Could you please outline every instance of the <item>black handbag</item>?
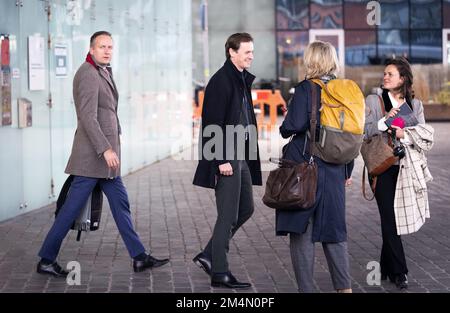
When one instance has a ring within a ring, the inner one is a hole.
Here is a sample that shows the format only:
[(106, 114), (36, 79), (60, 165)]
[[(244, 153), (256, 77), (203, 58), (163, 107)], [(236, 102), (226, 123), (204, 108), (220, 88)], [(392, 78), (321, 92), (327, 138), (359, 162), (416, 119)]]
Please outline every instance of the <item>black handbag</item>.
[(266, 184), (265, 192), (262, 200), (264, 204), (271, 208), (283, 210), (294, 210), (309, 209), (315, 204), (317, 187), (318, 173), (318, 169), (312, 153), (314, 148), (317, 120), (317, 94), (314, 83), (310, 81), (312, 90), (312, 115), (310, 121), (310, 128), (311, 142), (309, 149), (310, 160), (300, 163), (284, 159), (270, 159), (277, 162), (280, 167), (270, 172)]
[[(71, 224), (71, 229), (78, 231), (76, 240), (80, 242), (81, 232), (84, 231), (94, 231), (99, 228), (102, 210), (103, 198), (103, 194), (99, 184), (97, 183), (88, 199), (87, 203), (83, 207), (79, 215), (75, 221)], [(57, 200), (56, 205), (55, 218), (56, 218), (65, 202), (70, 190), (71, 185), (74, 178), (71, 174), (66, 180), (61, 190)]]

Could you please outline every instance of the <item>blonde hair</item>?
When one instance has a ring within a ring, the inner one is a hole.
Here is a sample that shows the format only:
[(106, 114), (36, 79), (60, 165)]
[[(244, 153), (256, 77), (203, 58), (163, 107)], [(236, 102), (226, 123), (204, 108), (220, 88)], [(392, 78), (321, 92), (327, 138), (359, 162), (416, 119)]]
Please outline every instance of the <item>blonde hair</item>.
[(305, 51), (304, 57), (304, 61), (306, 68), (306, 79), (319, 78), (325, 75), (329, 75), (333, 74), (336, 75), (339, 70), (339, 65), (336, 51), (334, 47), (328, 42), (318, 41), (314, 41), (308, 45)]

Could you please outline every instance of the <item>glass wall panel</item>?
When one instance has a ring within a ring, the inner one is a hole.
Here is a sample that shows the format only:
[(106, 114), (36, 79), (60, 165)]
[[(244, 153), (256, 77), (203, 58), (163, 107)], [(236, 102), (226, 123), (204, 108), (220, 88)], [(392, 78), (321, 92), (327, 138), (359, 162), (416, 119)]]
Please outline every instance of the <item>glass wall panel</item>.
[(381, 59), (390, 58), (394, 56), (402, 56), (409, 57), (409, 38), (408, 31), (404, 30), (378, 30), (378, 55)]
[(343, 17), (342, 0), (329, 0), (325, 1), (321, 0), (311, 0), (310, 9), (311, 7), (311, 28), (323, 29), (334, 28), (343, 28)]
[(446, 28), (450, 28), (450, 0), (443, 0), (443, 27)]
[[(18, 48), (20, 52), (20, 72), (22, 73), (20, 81), (20, 97), (32, 102), (32, 123), (30, 127), (19, 129), (22, 135), (23, 154), (19, 156), (22, 160), (23, 180), (23, 202), (26, 206), (25, 211), (52, 203), (51, 192), (51, 170), (50, 123), (50, 110), (48, 105), (49, 93), (49, 51), (47, 47), (48, 29), (46, 1), (26, 1), (19, 11), (20, 34), (18, 40)], [(37, 86), (31, 86), (28, 78), (30, 69), (29, 62), (33, 62), (34, 71), (31, 73)], [(31, 35), (36, 39), (31, 41)], [(42, 71), (37, 69), (42, 65)], [(32, 52), (28, 53), (29, 48)]]
[(276, 10), (277, 28), (280, 29), (290, 30), (303, 29), (309, 29), (309, 0), (276, 0)]
[(416, 63), (442, 63), (442, 30), (415, 30), (411, 32), (411, 62)]
[(369, 25), (367, 22), (367, 17), (369, 13), (367, 9), (367, 3), (371, 1), (368, 0), (344, 0), (344, 27), (347, 29), (360, 29), (375, 28), (375, 25)]
[[(22, 132), (17, 129), (17, 100), (20, 94), (20, 74), (26, 75), (26, 71), (18, 74), (22, 51), (18, 47), (18, 38), (20, 38), (19, 8), (15, 5), (15, 1), (8, 1), (3, 3), (0, 12), (0, 36), (2, 36), (4, 44), (0, 49), (3, 56), (9, 50), (9, 71), (16, 71), (16, 75), (11, 75), (10, 97), (10, 101), (6, 99), (5, 87), (0, 88), (0, 98), (4, 101), (8, 101), (11, 108), (11, 124), (7, 123), (0, 128), (0, 221), (21, 213), (25, 210), (20, 207), (23, 202), (23, 180), (22, 161), (19, 156), (23, 154), (22, 137)], [(2, 71), (6, 70), (3, 66)], [(27, 80), (25, 75), (24, 81)], [(2, 106), (7, 104), (1, 103)]]
[(407, 29), (409, 26), (409, 5), (408, 0), (380, 0), (381, 8), (381, 24), (378, 28), (387, 29), (397, 29), (402, 28)]
[(294, 32), (282, 31), (277, 33), (278, 64), (279, 79), (282, 81), (282, 93), (288, 96), (288, 92), (292, 85), (303, 79), (300, 75), (303, 62), (303, 54), (305, 49), (309, 42), (309, 33), (306, 31), (296, 31)]
[(67, 176), (60, 170), (65, 168), (70, 154), (76, 122), (75, 108), (73, 104), (72, 89), (73, 57), (74, 46), (73, 45), (73, 25), (79, 23), (79, 7), (73, 2), (71, 6), (67, 6), (65, 0), (52, 1), (50, 8), (52, 20), (49, 24), (49, 29), (52, 39), (49, 61), (50, 88), (52, 97), (51, 122), (51, 152), (53, 185), (55, 186), (52, 191), (52, 198), (55, 199), (59, 190), (56, 186), (61, 187)]
[(442, 20), (442, 11), (441, 0), (411, 0), (411, 16), (410, 27), (415, 29), (416, 28), (441, 28)]
[(376, 56), (376, 31), (356, 31), (345, 31), (345, 60), (346, 65), (350, 66), (363, 65), (367, 65), (372, 63), (372, 59)]

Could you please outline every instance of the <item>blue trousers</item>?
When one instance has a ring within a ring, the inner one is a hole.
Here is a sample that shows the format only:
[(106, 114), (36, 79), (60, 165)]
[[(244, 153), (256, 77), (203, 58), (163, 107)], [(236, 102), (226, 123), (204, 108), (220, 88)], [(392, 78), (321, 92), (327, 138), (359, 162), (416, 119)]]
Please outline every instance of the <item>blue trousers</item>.
[(79, 176), (75, 176), (72, 183), (66, 200), (53, 225), (48, 233), (39, 253), (40, 257), (51, 261), (55, 261), (59, 252), (62, 242), (70, 229), (73, 222), (79, 215), (94, 187), (99, 182), (102, 190), (107, 198), (115, 221), (121, 236), (131, 257), (133, 258), (146, 251), (133, 227), (131, 218), (130, 207), (127, 192), (120, 176), (113, 179), (102, 179)]

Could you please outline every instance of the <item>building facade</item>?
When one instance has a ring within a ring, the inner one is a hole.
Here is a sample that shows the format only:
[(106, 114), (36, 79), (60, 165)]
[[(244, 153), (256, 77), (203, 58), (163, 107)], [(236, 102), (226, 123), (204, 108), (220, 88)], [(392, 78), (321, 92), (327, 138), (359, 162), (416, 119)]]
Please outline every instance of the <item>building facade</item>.
[(224, 57), (223, 46), (227, 36), (235, 32), (247, 31), (255, 37), (255, 56), (251, 71), (257, 76), (256, 83), (269, 82), (276, 88), (281, 88), (284, 96), (289, 97), (289, 89), (304, 77), (302, 56), (308, 43), (317, 39), (331, 42), (337, 49), (342, 67), (341, 75), (354, 79), (361, 85), (366, 93), (381, 81), (382, 65), (385, 59), (394, 56), (406, 56), (412, 62), (414, 73), (420, 83), (417, 89), (423, 91), (419, 95), (429, 102), (435, 101), (449, 79), (450, 57), (450, 0), (381, 0), (377, 1), (361, 0), (234, 0), (227, 1), (213, 0), (193, 0), (193, 26), (194, 68), (193, 73), (195, 80), (205, 83), (204, 52), (202, 46), (205, 41), (202, 35), (200, 16), (202, 3), (207, 3), (208, 11), (208, 73), (213, 73), (222, 65)]

